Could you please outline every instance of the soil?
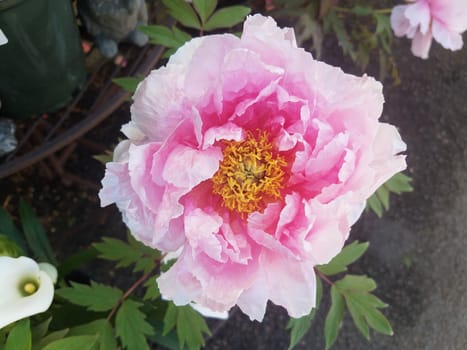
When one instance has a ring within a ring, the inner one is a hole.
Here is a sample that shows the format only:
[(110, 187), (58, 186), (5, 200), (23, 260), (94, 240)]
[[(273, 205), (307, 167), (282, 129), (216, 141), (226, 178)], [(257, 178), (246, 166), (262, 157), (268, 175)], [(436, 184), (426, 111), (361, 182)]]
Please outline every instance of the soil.
[[(421, 60), (411, 55), (408, 40), (397, 40), (394, 48), (402, 83), (398, 86), (385, 85), (386, 104), (382, 119), (398, 126), (402, 136), (408, 145), (408, 173), (414, 178), (415, 192), (392, 198), (390, 211), (381, 220), (366, 212), (352, 230), (352, 239), (370, 240), (371, 246), (366, 256), (351, 268), (351, 273), (364, 273), (374, 278), (379, 284), (376, 294), (391, 305), (385, 312), (394, 327), (395, 336), (389, 337), (373, 333), (370, 343), (360, 336), (347, 315), (334, 349), (448, 349), (461, 350), (467, 348), (467, 295), (467, 253), (467, 214), (467, 171), (467, 47), (455, 54), (434, 44), (428, 61)], [(124, 237), (126, 230), (115, 207), (100, 209), (96, 191), (104, 174), (104, 166), (92, 158), (94, 152), (79, 144), (66, 165), (67, 170), (95, 184), (95, 189), (73, 183), (66, 186), (58, 176), (52, 180), (41, 175), (41, 167), (36, 165), (0, 181), (0, 202), (17, 218), (17, 204), (20, 196), (26, 198), (36, 210), (49, 234), (59, 259), (83, 248), (103, 236)], [(233, 312), (231, 317), (206, 344), (206, 349), (244, 350), (257, 349), (288, 349), (289, 334), (285, 328), (288, 318), (285, 310), (270, 304), (263, 323), (251, 322), (239, 311)], [(118, 142), (120, 125), (129, 119), (129, 107), (126, 103), (118, 112), (85, 137), (110, 148)], [(323, 322), (329, 303), (326, 292), (324, 300), (311, 330), (296, 349), (324, 349)], [(341, 56), (332, 54), (335, 50), (324, 54), (324, 60), (335, 65), (346, 65)], [(97, 267), (90, 270), (90, 276), (99, 279), (100, 271)]]

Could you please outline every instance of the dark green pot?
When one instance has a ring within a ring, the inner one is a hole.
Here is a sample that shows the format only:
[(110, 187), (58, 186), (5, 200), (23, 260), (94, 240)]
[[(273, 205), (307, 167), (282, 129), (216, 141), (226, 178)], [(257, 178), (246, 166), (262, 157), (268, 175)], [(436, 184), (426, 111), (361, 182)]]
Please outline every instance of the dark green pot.
[(69, 0), (0, 0), (0, 28), (8, 40), (6, 44), (0, 46), (0, 94), (1, 106), (0, 115), (15, 118), (24, 118), (34, 114), (54, 111), (67, 104), (75, 90), (83, 85), (86, 75), (83, 53), (76, 23)]

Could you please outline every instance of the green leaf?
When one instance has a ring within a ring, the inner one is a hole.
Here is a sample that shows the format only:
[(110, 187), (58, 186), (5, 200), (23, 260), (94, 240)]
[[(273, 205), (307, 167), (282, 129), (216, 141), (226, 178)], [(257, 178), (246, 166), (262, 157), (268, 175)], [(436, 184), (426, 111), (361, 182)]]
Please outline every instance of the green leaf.
[(364, 337), (368, 340), (370, 339), (369, 328), (365, 318), (359, 311), (358, 309), (351, 300), (346, 298), (346, 301), (347, 307), (352, 317), (354, 323), (357, 328)]
[(119, 301), (123, 294), (122, 291), (116, 288), (108, 286), (91, 281), (91, 285), (87, 285), (71, 282), (71, 287), (62, 288), (56, 291), (56, 294), (74, 304), (84, 306), (89, 310), (94, 311), (106, 311), (111, 310), (114, 306)]
[(233, 26), (243, 21), (247, 15), (251, 12), (251, 9), (245, 6), (236, 5), (238, 6), (231, 6), (223, 8), (215, 12), (209, 19), (205, 24), (204, 29), (208, 31), (221, 28), (228, 28)]
[(80, 268), (84, 265), (96, 259), (98, 255), (98, 251), (94, 247), (90, 247), (81, 250), (73, 254), (68, 256), (60, 265), (58, 269), (61, 276), (65, 276), (71, 272), (71, 271), (76, 270)]
[(211, 334), (209, 329), (203, 317), (199, 313), (189, 306), (175, 306), (171, 301), (167, 308), (164, 320), (163, 336), (167, 334), (173, 329), (176, 328), (178, 340), (181, 350), (186, 346), (190, 350), (200, 349), (205, 343), (203, 334)]
[(43, 350), (90, 350), (93, 348), (97, 341), (97, 336), (92, 336), (87, 335), (83, 336), (77, 336), (69, 337), (55, 341), (49, 344), (42, 349)]
[(153, 330), (150, 324), (145, 319), (145, 315), (141, 312), (139, 308), (142, 304), (131, 300), (127, 299), (121, 305), (117, 312), (115, 325), (117, 335), (121, 340), (123, 347), (129, 350), (150, 350), (147, 341), (146, 336), (153, 334)]
[(355, 62), (356, 57), (356, 53), (353, 45), (346, 30), (343, 22), (337, 15), (335, 11), (330, 11), (324, 18), (324, 27), (326, 31), (330, 30), (334, 31), (339, 44), (341, 47), (344, 54), (348, 54)]
[(10, 332), (7, 339), (6, 343), (5, 350), (30, 350), (32, 344), (31, 337), (30, 323), (28, 318), (20, 320), (16, 323)]
[(126, 267), (135, 263), (134, 272), (143, 271), (146, 273), (152, 270), (154, 267), (156, 260), (160, 259), (160, 252), (137, 241), (130, 235), (128, 237), (129, 244), (117, 239), (104, 237), (102, 242), (94, 244), (94, 247), (100, 252), (99, 257), (106, 260), (117, 261), (116, 267)]
[(157, 275), (148, 279), (144, 284), (145, 288), (146, 286), (146, 291), (143, 300), (154, 300), (159, 298), (160, 296), (160, 292), (156, 281), (158, 276)]
[(335, 287), (342, 291), (346, 290), (368, 292), (373, 291), (377, 286), (374, 280), (364, 275), (346, 275), (345, 277), (334, 283)]
[(358, 16), (367, 16), (372, 14), (373, 13), (373, 9), (372, 8), (368, 6), (364, 6), (356, 5), (351, 10), (351, 12)]
[(337, 337), (342, 321), (345, 309), (344, 299), (337, 288), (333, 285), (331, 288), (331, 306), (325, 320), (325, 326), (324, 330), (325, 336), (325, 349), (328, 350), (334, 343)]
[(19, 211), (24, 234), (28, 244), (37, 259), (42, 262), (48, 262), (57, 265), (57, 262), (55, 258), (46, 233), (38, 218), (29, 204), (21, 198), (19, 204)]
[(413, 187), (411, 185), (412, 178), (402, 173), (397, 173), (397, 174), (390, 178), (384, 185), (385, 186), (392, 192), (399, 194), (406, 192), (410, 192), (413, 191)]
[(193, 4), (196, 11), (201, 19), (202, 23), (204, 24), (214, 11), (217, 5), (217, 0), (193, 0)]
[(343, 272), (347, 270), (347, 266), (351, 264), (357, 260), (365, 253), (369, 246), (369, 242), (362, 243), (355, 241), (350, 244), (344, 247), (340, 253), (331, 260), (328, 264), (317, 266), (317, 269), (322, 273), (329, 276), (334, 275), (338, 273)]
[(59, 330), (48, 334), (44, 337), (38, 341), (33, 343), (33, 350), (40, 350), (42, 349), (49, 344), (63, 338), (68, 334), (69, 330), (68, 328), (60, 330)]
[(184, 0), (162, 0), (163, 4), (167, 9), (170, 15), (183, 25), (187, 27), (196, 29), (201, 30), (201, 25), (197, 16), (195, 12), (191, 6)]
[(39, 324), (32, 328), (32, 341), (34, 345), (36, 343), (45, 336), (49, 328), (50, 322), (52, 321), (52, 317), (49, 317), (47, 320)]
[(15, 258), (25, 254), (22, 254), (22, 249), (17, 246), (15, 242), (11, 240), (5, 235), (0, 233), (0, 256), (7, 256)]
[(105, 319), (99, 319), (89, 323), (75, 327), (70, 330), (69, 335), (75, 336), (76, 335), (98, 335), (99, 350), (113, 350), (117, 349), (117, 344), (113, 330), (113, 329), (109, 321)]
[(385, 211), (387, 211), (389, 208), (389, 199), (390, 193), (387, 187), (386, 186), (382, 186), (376, 191), (376, 195), (378, 199), (381, 203)]
[(5, 235), (11, 240), (16, 243), (16, 244), (22, 251), (22, 255), (25, 255), (26, 251), (27, 251), (24, 239), (22, 235), (18, 229), (13, 222), (8, 213), (4, 208), (0, 206), (0, 233)]
[(160, 25), (150, 25), (146, 26), (141, 26), (137, 28), (149, 37), (150, 41), (154, 44), (172, 48), (179, 46), (179, 41), (175, 40), (173, 32), (170, 28)]
[(376, 195), (377, 194), (373, 194), (367, 201), (367, 207), (369, 207), (380, 219), (383, 215), (383, 209), (382, 204)]
[(114, 78), (112, 81), (117, 85), (124, 89), (124, 90), (128, 92), (133, 93), (135, 92), (138, 85), (143, 79), (142, 77), (122, 77), (118, 78)]
[(316, 313), (319, 308), (322, 296), (322, 283), (319, 277), (316, 280), (317, 286), (316, 305), (314, 309), (307, 315), (297, 319), (291, 318), (287, 325), (287, 329), (290, 329), (290, 343), (288, 349), (289, 350), (293, 349), (309, 330), (311, 326)]

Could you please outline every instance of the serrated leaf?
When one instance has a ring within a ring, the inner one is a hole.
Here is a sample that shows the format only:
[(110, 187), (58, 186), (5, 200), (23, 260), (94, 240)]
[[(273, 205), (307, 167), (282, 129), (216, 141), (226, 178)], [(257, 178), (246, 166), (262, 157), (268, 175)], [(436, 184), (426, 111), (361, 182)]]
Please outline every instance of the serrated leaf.
[(319, 308), (322, 296), (322, 283), (319, 277), (316, 280), (317, 285), (316, 304), (315, 308), (307, 315), (300, 318), (296, 319), (291, 318), (287, 325), (287, 329), (290, 329), (290, 341), (288, 349), (289, 350), (293, 349), (298, 343), (306, 334), (309, 330), (316, 313)]
[(70, 330), (69, 335), (73, 336), (78, 335), (98, 335), (98, 350), (113, 350), (117, 349), (117, 344), (113, 330), (113, 329), (109, 321), (105, 319), (99, 319), (86, 324), (75, 327)]
[(28, 318), (26, 318), (17, 322), (9, 333), (4, 350), (31, 350), (32, 343), (32, 339), (30, 327), (30, 323)]
[(22, 251), (22, 255), (26, 255), (25, 254), (27, 250), (23, 235), (21, 233), (15, 225), (13, 221), (8, 213), (4, 208), (0, 206), (0, 233), (5, 235), (11, 240), (16, 243), (16, 244)]
[(100, 252), (99, 257), (103, 259), (114, 261), (118, 261), (116, 267), (126, 267), (137, 261), (142, 254), (138, 250), (126, 243), (118, 239), (103, 237), (102, 242), (96, 243), (93, 246)]
[(162, 334), (165, 335), (167, 334), (176, 327), (177, 323), (177, 318), (178, 312), (177, 308), (174, 304), (170, 302), (168, 305), (164, 318), (163, 323), (164, 325)]
[(124, 89), (124, 90), (128, 92), (133, 93), (136, 91), (138, 84), (144, 79), (141, 77), (122, 77), (118, 78), (114, 78), (112, 81), (117, 85)]
[(143, 304), (127, 299), (121, 305), (117, 312), (115, 325), (116, 327), (116, 334), (121, 340), (123, 347), (129, 350), (150, 350), (147, 341), (146, 336), (153, 334), (153, 330), (150, 324), (146, 321), (146, 317), (139, 308)]
[(341, 47), (344, 54), (348, 54), (355, 62), (356, 57), (356, 53), (353, 45), (346, 30), (343, 22), (337, 15), (335, 11), (330, 11), (327, 16), (324, 17), (325, 22), (324, 27), (326, 31), (332, 30), (336, 35), (338, 42)]
[(342, 321), (345, 309), (345, 304), (344, 299), (335, 286), (333, 285), (331, 288), (331, 306), (325, 320), (325, 325), (324, 329), (325, 337), (325, 349), (328, 350), (334, 343), (337, 337)]
[(384, 185), (385, 186), (392, 192), (397, 193), (395, 194), (400, 194), (404, 192), (409, 192), (413, 191), (413, 188), (410, 183), (412, 181), (411, 177), (408, 176), (403, 173), (397, 173), (387, 181)]
[(217, 6), (217, 0), (193, 0), (193, 4), (196, 11), (201, 19), (202, 23), (204, 24), (214, 11)]
[(363, 315), (359, 313), (358, 309), (355, 307), (354, 303), (347, 299), (346, 298), (347, 307), (352, 317), (354, 323), (357, 328), (364, 337), (368, 340), (370, 339), (369, 328), (367, 323), (366, 320)]
[(74, 304), (84, 306), (91, 311), (107, 311), (112, 309), (117, 303), (123, 295), (122, 291), (116, 288), (96, 283), (91, 280), (91, 285), (80, 284), (72, 282), (70, 287), (63, 288), (56, 291), (56, 294)]
[(32, 208), (25, 200), (21, 198), (19, 204), (19, 212), (24, 234), (27, 242), (36, 259), (42, 262), (48, 262), (54, 265), (57, 265), (57, 263), (48, 238), (43, 226)]
[(198, 350), (203, 346), (205, 342), (204, 338), (204, 334), (211, 335), (210, 331), (203, 317), (197, 312), (189, 306), (184, 306), (176, 308), (178, 312), (177, 319), (177, 334), (181, 349), (182, 349), (186, 346), (189, 350)]
[(197, 16), (195, 12), (191, 6), (184, 0), (162, 0), (163, 4), (167, 9), (170, 15), (183, 25), (187, 27), (196, 29), (201, 30), (201, 25)]
[(374, 280), (364, 275), (347, 275), (340, 280), (335, 282), (334, 286), (341, 291), (354, 291), (369, 292), (374, 290), (377, 286)]
[(351, 264), (357, 260), (365, 253), (369, 246), (368, 242), (361, 243), (357, 241), (355, 241), (350, 244), (344, 247), (340, 253), (331, 260), (328, 264), (317, 266), (317, 269), (322, 273), (329, 276), (334, 275), (338, 273), (343, 272), (347, 270), (347, 266)]
[(69, 337), (55, 341), (49, 344), (42, 349), (43, 350), (90, 350), (93, 348), (97, 341), (97, 336), (91, 336), (88, 335), (84, 336), (77, 336)]
[(247, 15), (251, 12), (251, 9), (245, 6), (237, 5), (235, 6), (225, 7), (215, 12), (209, 19), (204, 26), (204, 29), (208, 31), (221, 28), (228, 28), (233, 26), (243, 21)]
[(144, 284), (145, 288), (146, 286), (146, 291), (143, 300), (154, 300), (159, 298), (160, 296), (160, 292), (156, 281), (158, 276), (157, 275), (148, 279)]

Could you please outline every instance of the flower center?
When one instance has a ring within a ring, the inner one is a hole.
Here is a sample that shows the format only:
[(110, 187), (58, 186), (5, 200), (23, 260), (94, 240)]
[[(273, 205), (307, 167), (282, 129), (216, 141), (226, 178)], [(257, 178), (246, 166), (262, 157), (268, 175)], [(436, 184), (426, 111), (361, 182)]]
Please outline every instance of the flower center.
[(31, 295), (35, 293), (37, 291), (38, 287), (35, 283), (31, 282), (28, 282), (23, 285), (23, 291), (25, 295)]
[(213, 177), (213, 192), (221, 196), (223, 206), (232, 211), (240, 213), (243, 217), (255, 211), (263, 211), (268, 203), (282, 199), (281, 189), (284, 185), (286, 174), (285, 169), (287, 164), (284, 158), (275, 152), (266, 132), (259, 133), (256, 139), (252, 133), (248, 134), (246, 139), (242, 141), (224, 141), (226, 145), (223, 151), (223, 158), (218, 170)]

